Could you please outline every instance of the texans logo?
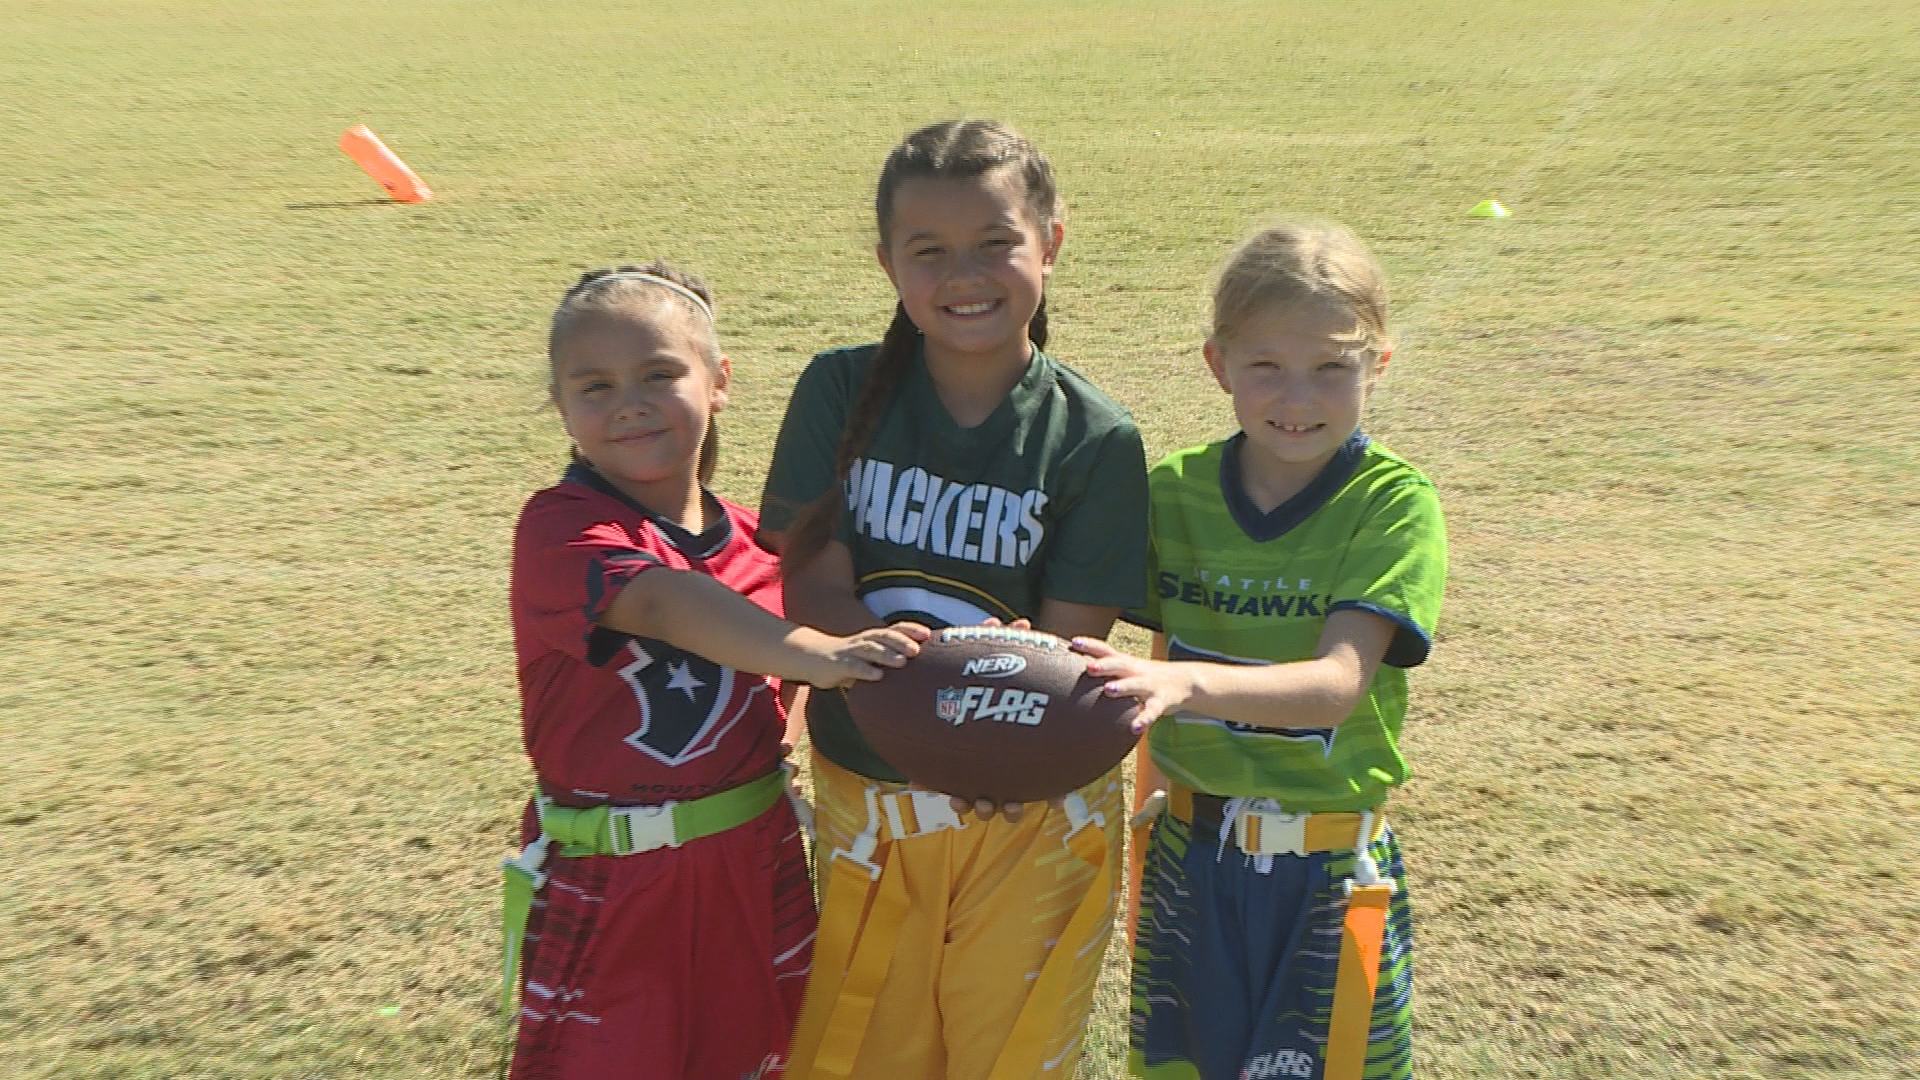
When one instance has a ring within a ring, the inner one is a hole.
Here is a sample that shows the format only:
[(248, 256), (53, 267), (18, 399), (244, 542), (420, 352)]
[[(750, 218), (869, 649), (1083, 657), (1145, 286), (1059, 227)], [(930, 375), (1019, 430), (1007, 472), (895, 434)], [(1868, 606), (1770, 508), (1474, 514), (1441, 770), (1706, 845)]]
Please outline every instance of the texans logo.
[(630, 745), (669, 766), (677, 766), (712, 751), (748, 708), (754, 695), (768, 688), (764, 679), (748, 676), (657, 640), (633, 639), (626, 646), (632, 660), (618, 671), (635, 693), (641, 715), (641, 726), (624, 740)]

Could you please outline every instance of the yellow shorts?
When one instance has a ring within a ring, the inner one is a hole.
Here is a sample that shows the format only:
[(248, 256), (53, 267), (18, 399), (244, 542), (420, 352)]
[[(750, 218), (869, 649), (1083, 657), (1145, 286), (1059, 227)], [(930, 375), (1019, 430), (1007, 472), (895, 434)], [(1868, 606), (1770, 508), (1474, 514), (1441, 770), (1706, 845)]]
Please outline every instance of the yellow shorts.
[[(884, 827), (876, 860), (904, 877), (907, 907), (852, 1068), (853, 1080), (1014, 1080), (1065, 1080), (1073, 1076), (1112, 925), (1126, 818), (1118, 769), (1078, 793), (1101, 824), (1087, 823), (1105, 842), (1105, 861), (1098, 871), (1083, 856), (1100, 848), (1083, 840), (1079, 855), (1069, 846), (1069, 814), (1035, 803), (1019, 823), (963, 816), (962, 826), (891, 841)], [(821, 912), (822, 940), (836, 915), (829, 863), (836, 849), (847, 850), (869, 824), (875, 803), (866, 797), (870, 785), (883, 795), (904, 790), (850, 773), (816, 755), (813, 764), (817, 836), (814, 853), (827, 908)], [(1028, 1037), (1009, 1049), (1009, 1039), (1050, 954), (1064, 948), (1051, 984), (1058, 992), (1037, 1000), (1021, 1029)], [(1098, 890), (1098, 916), (1070, 941), (1060, 940), (1090, 890)], [(814, 980), (823, 975), (817, 951)]]

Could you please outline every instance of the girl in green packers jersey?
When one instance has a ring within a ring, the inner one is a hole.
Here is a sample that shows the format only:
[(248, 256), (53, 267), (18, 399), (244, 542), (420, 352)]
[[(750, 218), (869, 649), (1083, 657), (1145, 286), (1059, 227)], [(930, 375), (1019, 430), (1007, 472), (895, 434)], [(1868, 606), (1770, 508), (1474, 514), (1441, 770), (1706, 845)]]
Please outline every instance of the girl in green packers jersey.
[[(1119, 611), (1145, 598), (1145, 472), (1141, 439), (1130, 417), (1079, 375), (1047, 356), (1045, 289), (1065, 233), (1051, 167), (1023, 136), (991, 121), (935, 124), (909, 134), (887, 157), (876, 192), (879, 262), (898, 294), (892, 321), (879, 345), (821, 352), (797, 382), (774, 451), (762, 507), (761, 541), (783, 554), (787, 609), (793, 618), (838, 634), (898, 621), (940, 626), (1023, 621), (1064, 636), (1104, 637)], [(913, 787), (859, 736), (838, 693), (820, 693), (809, 702), (823, 912), (813, 969), (792, 1053), (792, 1077), (1001, 1079), (1072, 1075), (1111, 916), (1123, 816), (1117, 772), (1055, 804), (974, 808)]]
[(1130, 1065), (1135, 1076), (1181, 1080), (1287, 1077), (1368, 1080), (1411, 1076), (1411, 928), (1399, 848), (1383, 811), (1389, 792), (1409, 774), (1398, 743), (1406, 710), (1406, 670), (1427, 659), (1447, 563), (1444, 528), (1434, 488), (1418, 470), (1358, 430), (1365, 401), (1388, 361), (1385, 276), (1359, 240), (1338, 226), (1283, 226), (1261, 231), (1237, 249), (1219, 278), (1205, 359), (1212, 376), (1231, 397), (1240, 432), (1224, 440), (1173, 453), (1152, 469), (1151, 597), (1127, 618), (1154, 631), (1155, 661), (1122, 656), (1101, 641), (1076, 641), (1112, 694), (1140, 699), (1139, 727), (1151, 727), (1135, 790), (1156, 792), (1136, 820), (1152, 821), (1135, 933)]

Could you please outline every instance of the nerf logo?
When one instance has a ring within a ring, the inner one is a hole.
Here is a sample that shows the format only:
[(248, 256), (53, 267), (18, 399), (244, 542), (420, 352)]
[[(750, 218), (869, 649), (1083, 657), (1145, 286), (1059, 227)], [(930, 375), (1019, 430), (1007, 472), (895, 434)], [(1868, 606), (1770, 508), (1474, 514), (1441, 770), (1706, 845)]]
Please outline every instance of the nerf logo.
[(935, 714), (938, 719), (957, 726), (971, 720), (989, 720), (1033, 726), (1041, 722), (1049, 701), (1049, 694), (1006, 688), (970, 686), (962, 688), (946, 688), (935, 692)]
[(1027, 666), (1027, 660), (1023, 657), (1015, 654), (1000, 653), (969, 659), (964, 665), (961, 673), (963, 677), (975, 676), (994, 679), (1010, 677), (1024, 671)]

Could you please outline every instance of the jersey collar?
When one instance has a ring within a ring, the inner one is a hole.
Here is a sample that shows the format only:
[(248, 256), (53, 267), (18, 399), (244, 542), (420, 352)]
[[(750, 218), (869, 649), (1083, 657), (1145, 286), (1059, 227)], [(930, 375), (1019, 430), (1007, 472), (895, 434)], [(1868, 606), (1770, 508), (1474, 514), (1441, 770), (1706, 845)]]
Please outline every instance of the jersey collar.
[(1277, 538), (1303, 522), (1333, 498), (1356, 473), (1371, 438), (1357, 430), (1340, 447), (1320, 472), (1303, 489), (1269, 512), (1263, 514), (1246, 494), (1241, 472), (1240, 451), (1246, 437), (1244, 432), (1236, 433), (1223, 444), (1220, 468), (1221, 492), (1234, 520), (1248, 537), (1256, 542), (1266, 542)]
[(1036, 345), (1026, 370), (988, 417), (974, 428), (960, 428), (940, 401), (925, 359), (923, 338), (903, 381), (903, 389), (909, 389), (921, 421), (929, 431), (948, 443), (975, 449), (1005, 445), (1013, 439), (1035, 407), (1034, 403), (1053, 391), (1055, 361)]
[(576, 483), (614, 499), (647, 519), (673, 547), (687, 557), (704, 560), (712, 557), (724, 549), (731, 538), (731, 519), (712, 494), (702, 486), (702, 497), (716, 513), (716, 522), (698, 535), (670, 520), (661, 517), (614, 486), (582, 459), (576, 456), (563, 475), (562, 482)]

